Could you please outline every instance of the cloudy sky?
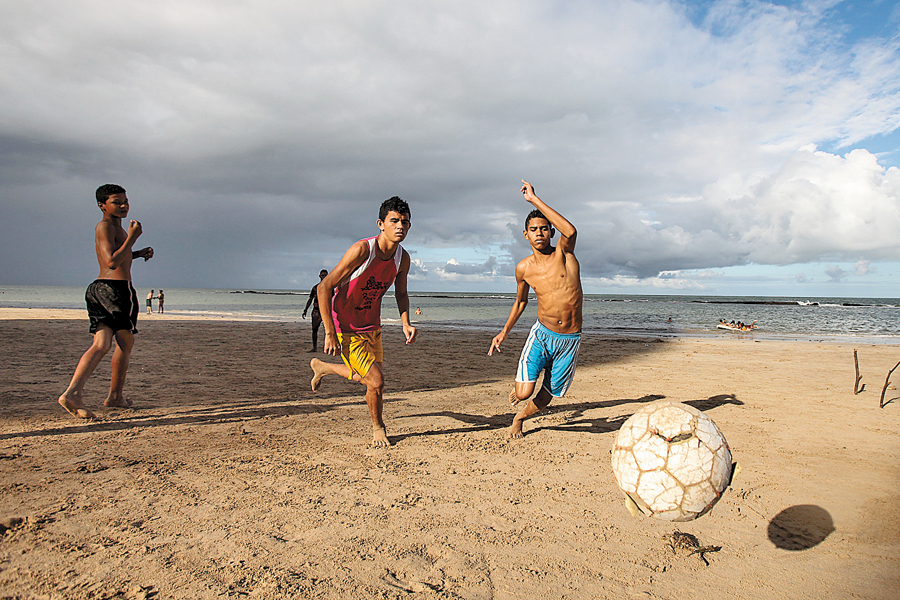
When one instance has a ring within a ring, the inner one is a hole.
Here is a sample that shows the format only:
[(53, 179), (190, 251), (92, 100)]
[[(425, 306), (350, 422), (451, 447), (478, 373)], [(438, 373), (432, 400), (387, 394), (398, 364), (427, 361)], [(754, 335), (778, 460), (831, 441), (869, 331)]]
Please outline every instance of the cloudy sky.
[(892, 0), (794, 2), (638, 0), (537, 1), (285, 0), (0, 1), (0, 284), (84, 285), (97, 275), (92, 229), (100, 216), (92, 194), (102, 182), (123, 184), (145, 232), (137, 246), (154, 246), (157, 258), (133, 268), (139, 286), (308, 289), (320, 268), (331, 268), (354, 240), (374, 234), (379, 202), (396, 194), (411, 204), (413, 227), (405, 245), (414, 259), (410, 288), (415, 291), (513, 291), (513, 264), (530, 252), (521, 234), (528, 207), (519, 192), (522, 178), (576, 225), (585, 291), (596, 293), (666, 293), (900, 297), (900, 10)]

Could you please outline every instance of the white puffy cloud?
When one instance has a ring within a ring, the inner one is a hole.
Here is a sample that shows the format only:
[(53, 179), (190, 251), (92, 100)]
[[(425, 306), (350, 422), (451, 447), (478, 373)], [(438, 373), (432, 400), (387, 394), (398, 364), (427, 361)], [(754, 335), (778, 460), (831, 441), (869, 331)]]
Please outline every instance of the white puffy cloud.
[(900, 169), (880, 167), (872, 153), (857, 149), (842, 157), (807, 147), (796, 151), (776, 172), (749, 186), (745, 194), (728, 196), (734, 185), (710, 185), (701, 196), (642, 203), (596, 203), (579, 213), (579, 220), (572, 219), (584, 234), (579, 234), (578, 251), (584, 268), (590, 275), (607, 277), (616, 272), (651, 278), (667, 270), (702, 269), (748, 264), (782, 265), (832, 260), (857, 261), (900, 261), (900, 241), (890, 233), (900, 227)]

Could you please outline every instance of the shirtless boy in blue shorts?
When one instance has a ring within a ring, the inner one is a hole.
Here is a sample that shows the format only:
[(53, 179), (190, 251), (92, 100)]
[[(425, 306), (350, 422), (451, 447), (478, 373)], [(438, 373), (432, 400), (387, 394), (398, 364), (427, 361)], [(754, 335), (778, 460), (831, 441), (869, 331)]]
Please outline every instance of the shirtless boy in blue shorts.
[[(536, 208), (526, 217), (524, 235), (531, 245), (532, 254), (518, 263), (515, 273), (517, 284), (516, 298), (507, 321), (499, 334), (493, 338), (488, 356), (500, 351), (500, 347), (527, 306), (529, 290), (534, 289), (538, 303), (538, 320), (532, 328), (521, 354), (517, 370), (515, 388), (509, 397), (512, 406), (532, 396), (540, 372), (544, 371), (542, 386), (536, 395), (515, 416), (508, 433), (508, 438), (521, 438), (523, 421), (548, 406), (554, 396), (564, 396), (574, 375), (581, 336), (583, 295), (580, 277), (580, 266), (574, 254), (577, 230), (569, 221), (535, 195), (531, 184), (523, 180), (522, 192), (526, 200)], [(561, 234), (556, 247), (551, 245), (554, 229)]]
[(127, 233), (121, 222), (128, 215), (129, 203), (125, 189), (115, 184), (105, 184), (96, 190), (96, 200), (104, 216), (95, 228), (95, 247), (100, 270), (99, 276), (87, 289), (85, 297), (93, 340), (91, 347), (81, 357), (69, 386), (57, 402), (75, 417), (89, 419), (95, 418), (94, 414), (83, 405), (84, 386), (100, 361), (111, 348), (114, 340), (116, 345), (112, 360), (112, 371), (109, 395), (103, 404), (108, 407), (129, 407), (133, 403), (122, 395), (126, 373), (133, 345), (139, 307), (137, 295), (131, 283), (131, 265), (134, 258), (142, 258), (146, 261), (153, 257), (153, 249), (149, 247), (133, 252), (132, 247), (142, 232), (141, 223), (132, 219)]

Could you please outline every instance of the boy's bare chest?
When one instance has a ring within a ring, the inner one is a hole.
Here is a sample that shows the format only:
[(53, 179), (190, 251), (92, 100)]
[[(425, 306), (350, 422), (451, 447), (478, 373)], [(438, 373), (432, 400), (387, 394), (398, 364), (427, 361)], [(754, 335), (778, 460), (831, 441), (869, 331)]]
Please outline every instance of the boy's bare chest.
[(567, 261), (555, 259), (539, 263), (532, 263), (526, 267), (524, 279), (536, 293), (549, 293), (553, 291), (577, 285), (578, 281), (577, 263), (569, 264), (574, 261)]
[(125, 242), (127, 238), (127, 232), (122, 228), (120, 227), (115, 229), (113, 240), (114, 248), (117, 249), (122, 246)]

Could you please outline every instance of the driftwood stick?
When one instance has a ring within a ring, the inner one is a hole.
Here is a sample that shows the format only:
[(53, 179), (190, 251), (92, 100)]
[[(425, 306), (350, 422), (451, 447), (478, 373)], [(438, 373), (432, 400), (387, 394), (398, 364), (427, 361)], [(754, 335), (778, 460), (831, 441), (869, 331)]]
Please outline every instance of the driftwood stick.
[(888, 372), (886, 379), (881, 395), (880, 404), (880, 408), (882, 408), (886, 405), (885, 401), (885, 397), (886, 391), (890, 383), (890, 378), (893, 372), (900, 366), (900, 361)]
[(859, 387), (860, 380), (862, 378), (859, 371), (858, 356), (857, 350), (854, 348), (854, 357), (856, 376), (854, 387), (854, 395), (856, 395), (863, 391), (865, 386)]

